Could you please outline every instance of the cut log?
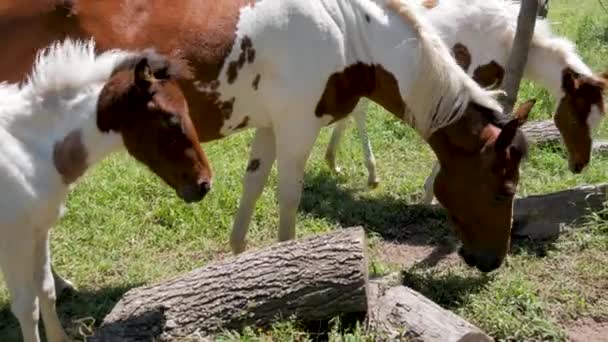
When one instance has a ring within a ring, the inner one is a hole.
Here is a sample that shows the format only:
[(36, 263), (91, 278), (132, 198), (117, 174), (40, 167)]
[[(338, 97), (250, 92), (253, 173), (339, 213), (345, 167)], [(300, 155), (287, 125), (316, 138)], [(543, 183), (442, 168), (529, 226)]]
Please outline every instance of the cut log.
[(562, 227), (566, 225), (578, 223), (582, 220), (591, 212), (603, 209), (608, 184), (583, 186), (554, 193), (528, 197), (516, 200), (514, 206), (514, 214), (513, 235), (517, 237), (526, 237), (534, 239), (553, 239), (558, 237)]
[(240, 330), (246, 326), (266, 326), (277, 320), (294, 317), (303, 322), (329, 319), (344, 313), (362, 313), (367, 311), (367, 260), (364, 252), (366, 245), (364, 230), (359, 226), (305, 239), (276, 244), (263, 250), (249, 252), (203, 267), (171, 280), (128, 291), (107, 316), (91, 341), (157, 341), (182, 339), (193, 334), (204, 336), (224, 330)]
[(441, 307), (421, 294), (394, 281), (395, 276), (391, 275), (388, 279), (371, 280), (369, 286), (369, 299), (368, 328), (376, 334), (378, 340), (387, 341), (394, 341), (399, 340), (429, 342), (482, 342), (493, 341), (493, 339), (484, 333), (477, 327), (452, 312)]
[(522, 126), (522, 130), (531, 143), (536, 143), (560, 142), (561, 136), (559, 131), (552, 120), (542, 120), (540, 121), (530, 121), (526, 123)]

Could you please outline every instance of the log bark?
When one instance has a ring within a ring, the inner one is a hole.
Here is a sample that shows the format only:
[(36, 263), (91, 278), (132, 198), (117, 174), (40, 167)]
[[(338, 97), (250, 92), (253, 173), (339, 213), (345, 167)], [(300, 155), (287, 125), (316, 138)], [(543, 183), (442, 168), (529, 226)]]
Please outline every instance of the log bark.
[(561, 136), (559, 131), (552, 120), (542, 120), (540, 121), (530, 121), (526, 123), (522, 126), (522, 130), (530, 142), (534, 143), (538, 143), (557, 142), (561, 141)]
[(226, 329), (239, 330), (246, 326), (266, 326), (277, 320), (295, 317), (302, 322), (329, 319), (341, 314), (367, 311), (367, 260), (364, 252), (366, 245), (364, 230), (359, 227), (341, 230), (328, 234), (274, 245), (266, 249), (246, 253), (209, 265), (168, 281), (128, 291), (107, 316), (91, 341), (157, 341), (182, 339), (193, 334), (204, 336)]
[(432, 342), (482, 342), (493, 341), (493, 339), (484, 333), (478, 328), (454, 313), (441, 307), (421, 294), (395, 281), (395, 275), (391, 275), (387, 279), (371, 280), (369, 286), (369, 301), (368, 326), (377, 336), (377, 340), (388, 341), (404, 340), (409, 341)]
[(518, 93), (525, 66), (527, 62), (529, 49), (531, 44), (535, 26), (538, 6), (538, 0), (522, 0), (517, 22), (517, 28), (512, 47), (507, 63), (503, 89), (506, 93), (503, 103), (505, 113), (510, 113), (513, 109)]
[(575, 224), (582, 222), (589, 213), (603, 209), (608, 187), (608, 183), (599, 185), (583, 186), (554, 193), (528, 197), (516, 200), (514, 206), (514, 214), (513, 235), (517, 237), (526, 237), (534, 239), (553, 239), (558, 237), (560, 232), (565, 225)]

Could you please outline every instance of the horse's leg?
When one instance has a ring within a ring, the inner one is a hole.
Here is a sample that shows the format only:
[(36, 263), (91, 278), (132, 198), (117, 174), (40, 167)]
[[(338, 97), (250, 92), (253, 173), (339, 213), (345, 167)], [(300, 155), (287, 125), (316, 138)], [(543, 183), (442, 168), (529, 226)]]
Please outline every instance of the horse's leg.
[(303, 125), (299, 125), (292, 122), (275, 128), (279, 184), (278, 185), (278, 195), (280, 211), (280, 217), (278, 237), (279, 241), (292, 240), (295, 236), (295, 223), (298, 207), (300, 203), (303, 183), (303, 178), (305, 165), (321, 127), (315, 122), (308, 122)]
[(40, 342), (38, 326), (39, 316), (38, 300), (36, 296), (36, 291), (34, 279), (35, 249), (36, 246), (32, 235), (32, 230), (23, 227), (19, 227), (20, 231), (15, 234), (10, 233), (10, 240), (5, 241), (0, 248), (0, 265), (2, 269), (7, 288), (11, 297), (11, 310), (19, 322), (24, 342)]
[(339, 146), (341, 138), (343, 137), (344, 132), (348, 126), (349, 122), (349, 118), (345, 118), (335, 124), (333, 128), (331, 137), (325, 153), (325, 159), (330, 169), (337, 174), (341, 173), (341, 168), (336, 164), (336, 160), (337, 150)]
[(422, 204), (429, 205), (433, 203), (434, 197), (434, 191), (433, 187), (435, 179), (440, 169), (439, 161), (435, 161), (430, 175), (426, 178), (424, 186), (424, 189), (425, 193), (422, 202)]
[(272, 128), (258, 128), (256, 132), (252, 143), (248, 165), (243, 180), (243, 189), (238, 210), (234, 220), (230, 243), (233, 253), (237, 254), (243, 251), (246, 246), (246, 242), (245, 238), (255, 207), (255, 205), (262, 192), (275, 159), (275, 140)]
[(370, 102), (365, 99), (361, 99), (358, 104), (353, 114), (357, 125), (364, 155), (364, 159), (365, 165), (368, 171), (368, 186), (375, 189), (379, 183), (379, 179), (376, 173), (376, 163), (371, 144), (369, 139), (366, 122), (367, 110)]
[(63, 342), (69, 340), (62, 327), (56, 311), (56, 302), (55, 281), (51, 270), (51, 266), (49, 244), (49, 236), (48, 231), (38, 239), (35, 249), (34, 279), (36, 285), (37, 295), (39, 299), (40, 309), (46, 332), (48, 342)]

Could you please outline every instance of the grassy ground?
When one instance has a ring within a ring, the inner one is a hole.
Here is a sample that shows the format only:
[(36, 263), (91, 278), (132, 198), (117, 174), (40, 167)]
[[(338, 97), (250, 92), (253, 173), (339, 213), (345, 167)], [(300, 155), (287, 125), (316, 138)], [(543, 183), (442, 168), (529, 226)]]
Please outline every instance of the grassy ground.
[[(329, 131), (324, 131), (307, 167), (304, 198), (298, 216), (298, 237), (358, 224), (366, 225), (374, 248), (371, 269), (377, 274), (401, 269), (411, 264), (411, 256), (428, 261), (425, 267), (405, 268), (405, 282), (444, 306), (464, 316), (499, 340), (565, 340), (569, 334), (578, 334), (592, 341), (592, 332), (608, 328), (608, 214), (598, 213), (584, 226), (567, 232), (555, 242), (542, 246), (521, 242), (515, 245), (504, 267), (488, 276), (469, 269), (451, 253), (453, 237), (442, 217), (407, 206), (418, 201), (422, 194), (422, 185), (433, 161), (432, 153), (412, 130), (398, 123), (376, 107), (368, 122), (382, 183), (374, 192), (366, 189), (366, 175), (355, 129), (347, 134), (339, 158), (343, 168), (343, 176), (331, 176), (322, 159)], [(188, 206), (179, 201), (172, 191), (123, 154), (116, 155), (91, 171), (69, 197), (69, 212), (53, 232), (52, 248), (56, 269), (79, 287), (78, 294), (62, 302), (59, 309), (71, 334), (76, 337), (95, 327), (126, 289), (184, 272), (229, 254), (228, 237), (232, 219), (237, 207), (251, 134), (247, 133), (205, 145), (217, 173), (214, 189), (201, 205)], [(608, 16), (594, 0), (552, 0), (550, 15), (556, 30), (574, 40), (588, 63), (596, 70), (608, 69)], [(608, 157), (596, 156), (583, 174), (576, 176), (569, 173), (562, 146), (533, 148), (524, 168), (520, 196), (544, 193), (583, 184), (605, 182), (608, 178)], [(260, 247), (274, 243), (278, 214), (275, 194), (276, 178), (274, 172), (259, 204), (249, 234), (250, 247)], [(318, 337), (293, 323), (284, 322), (265, 332), (226, 333), (225, 340), (306, 340)], [(18, 340), (18, 325), (9, 310), (7, 292), (0, 281), (0, 341)], [(547, 119), (554, 104), (546, 92), (526, 83), (520, 98), (537, 97), (541, 100), (535, 110), (534, 119)], [(334, 323), (330, 340), (371, 340), (360, 328), (345, 329)], [(414, 223), (428, 228), (414, 232), (402, 231), (400, 227)], [(605, 122), (598, 134), (607, 136), (608, 126)]]

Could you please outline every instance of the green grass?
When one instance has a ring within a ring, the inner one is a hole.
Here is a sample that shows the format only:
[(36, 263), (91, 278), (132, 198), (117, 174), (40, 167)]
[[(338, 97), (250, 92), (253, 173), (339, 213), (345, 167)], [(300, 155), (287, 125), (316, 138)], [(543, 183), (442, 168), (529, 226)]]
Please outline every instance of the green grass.
[[(184, 272), (229, 254), (228, 239), (232, 218), (237, 208), (251, 136), (250, 132), (205, 145), (216, 172), (214, 189), (201, 204), (189, 206), (181, 202), (169, 188), (123, 154), (116, 155), (91, 170), (69, 197), (69, 212), (53, 231), (52, 242), (54, 264), (60, 273), (75, 282), (81, 292), (61, 302), (59, 309), (70, 334), (76, 338), (94, 328), (122, 294), (131, 287), (152, 282)], [(584, 226), (567, 232), (548, 246), (524, 242), (516, 244), (504, 267), (488, 276), (467, 268), (461, 261), (430, 267), (405, 270), (405, 282), (444, 306), (464, 316), (499, 340), (565, 340), (568, 325), (580, 317), (608, 318), (608, 225), (605, 213), (599, 213)], [(380, 248), (384, 240), (407, 240), (407, 233), (398, 229), (408, 223), (419, 222), (433, 231), (422, 241), (408, 242), (420, 245), (434, 246), (454, 238), (440, 213), (405, 207), (421, 199), (423, 182), (433, 163), (433, 154), (417, 135), (378, 108), (373, 108), (374, 113), (369, 116), (369, 129), (378, 164), (381, 186), (372, 192), (366, 189), (366, 175), (356, 131), (350, 129), (345, 138), (338, 158), (344, 173), (340, 176), (331, 175), (322, 159), (330, 130), (324, 130), (308, 164), (303, 201), (298, 215), (297, 238), (359, 224), (364, 225), (372, 236), (370, 246)], [(594, 0), (551, 0), (550, 16), (556, 30), (574, 40), (588, 63), (596, 70), (608, 70), (608, 16)], [(550, 192), (583, 184), (605, 182), (608, 178), (608, 157), (596, 156), (583, 174), (575, 176), (568, 171), (563, 146), (533, 147), (529, 159), (523, 167), (520, 196)], [(250, 249), (274, 244), (277, 224), (276, 174), (274, 170), (265, 192), (260, 200), (248, 236)], [(269, 340), (306, 341), (320, 337), (290, 320), (263, 331), (248, 329), (242, 332), (227, 332), (221, 339), (246, 341)], [(0, 282), (0, 341), (19, 340), (18, 325), (10, 313), (7, 291)], [(545, 91), (525, 82), (519, 98), (540, 98), (533, 114), (534, 119), (548, 119), (554, 103)], [(373, 339), (359, 326), (349, 327), (334, 321), (326, 338), (337, 341), (360, 341)], [(371, 260), (372, 273), (384, 273), (400, 269), (400, 265)], [(604, 123), (597, 134), (608, 136), (608, 124)]]

